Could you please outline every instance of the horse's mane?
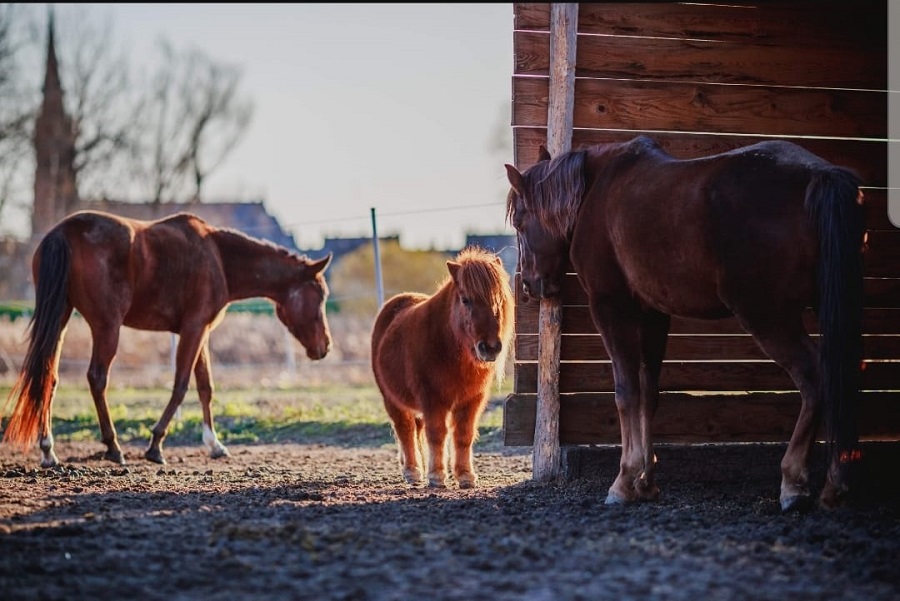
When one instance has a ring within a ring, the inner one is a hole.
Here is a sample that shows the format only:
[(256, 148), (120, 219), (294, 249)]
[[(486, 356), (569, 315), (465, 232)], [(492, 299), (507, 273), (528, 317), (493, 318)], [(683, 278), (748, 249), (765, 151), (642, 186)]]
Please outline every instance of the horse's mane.
[[(560, 238), (567, 237), (572, 228), (582, 200), (584, 191), (583, 169), (586, 152), (582, 150), (565, 152), (550, 160), (541, 161), (522, 173), (526, 189), (523, 201), (526, 205), (526, 209), (534, 214), (551, 235)], [(515, 192), (511, 191), (507, 201), (507, 218), (511, 222), (515, 209)]]
[[(474, 245), (465, 247), (454, 260), (462, 266), (456, 275), (465, 291), (477, 300), (493, 306), (500, 315), (502, 350), (496, 361), (496, 370), (497, 384), (501, 385), (505, 374), (505, 366), (511, 341), (514, 323), (513, 314), (513, 300), (510, 283), (509, 275), (496, 254)], [(448, 276), (438, 290), (448, 290), (454, 287), (453, 278)]]
[(279, 255), (285, 258), (290, 258), (298, 262), (309, 263), (313, 261), (305, 254), (299, 254), (285, 247), (265, 239), (257, 238), (239, 230), (233, 228), (223, 227), (212, 228), (217, 243), (234, 247), (239, 247), (248, 245), (262, 247), (266, 248)]

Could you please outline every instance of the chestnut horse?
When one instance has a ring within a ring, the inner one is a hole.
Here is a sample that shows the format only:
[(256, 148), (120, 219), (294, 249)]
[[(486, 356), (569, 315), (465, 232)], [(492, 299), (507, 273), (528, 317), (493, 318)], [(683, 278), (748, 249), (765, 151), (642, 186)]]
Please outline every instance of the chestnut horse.
[(403, 475), (409, 484), (419, 484), (423, 480), (420, 462), (425, 456), (424, 442), (428, 445), (428, 484), (432, 487), (446, 486), (445, 443), (449, 427), (452, 431), (454, 454), (454, 475), (460, 488), (470, 488), (476, 485), (477, 476), (472, 463), (472, 447), (477, 435), (477, 423), (486, 406), (492, 381), (501, 384), (513, 326), (513, 303), (509, 277), (497, 256), (477, 247), (468, 247), (447, 263), (449, 275), (432, 296), (418, 293), (403, 293), (390, 298), (380, 310), (373, 327), (371, 353), (373, 371), (398, 442)]
[[(785, 141), (767, 141), (708, 157), (680, 161), (666, 154), (653, 140), (643, 136), (626, 143), (602, 144), (549, 157), (543, 149), (540, 161), (523, 173), (506, 165), (510, 187), (506, 216), (517, 231), (524, 297), (543, 298), (557, 296), (568, 260), (587, 294), (590, 312), (611, 358), (622, 439), (620, 470), (608, 493), (607, 504), (657, 498), (651, 424), (658, 402), (659, 379), (671, 316), (710, 319), (734, 315), (763, 351), (790, 374), (802, 397), (800, 413), (781, 464), (780, 503), (784, 511), (809, 505), (808, 459), (823, 413), (831, 460), (819, 501), (827, 508), (843, 502), (848, 489), (848, 462), (858, 457), (855, 404), (860, 381), (864, 219), (859, 179), (852, 173)], [(817, 308), (821, 345), (808, 336), (801, 319), (803, 309)]]
[(323, 359), (333, 345), (324, 309), (328, 291), (323, 272), (331, 261), (331, 255), (316, 261), (234, 230), (215, 228), (194, 215), (181, 213), (156, 221), (141, 221), (87, 210), (67, 216), (45, 235), (35, 252), (32, 263), (36, 297), (25, 361), (6, 405), (17, 399), (4, 433), (4, 440), (27, 449), (38, 435), (43, 467), (57, 466), (51, 427), (51, 407), (58, 380), (58, 362), (66, 327), (73, 310), (80, 312), (92, 332), (92, 352), (87, 376), (98, 417), (102, 440), (107, 448), (104, 458), (122, 464), (124, 459), (107, 403), (107, 385), (110, 366), (116, 354), (121, 325), (143, 330), (167, 331), (179, 334), (173, 388), (169, 402), (154, 427), (145, 459), (165, 464), (162, 448), (170, 420), (185, 396), (193, 370), (203, 413), (203, 440), (213, 458), (229, 454), (216, 435), (211, 412), (213, 389), (208, 343), (210, 332), (221, 322), (231, 301), (262, 296), (274, 301), (277, 316), (305, 348), (310, 360)]

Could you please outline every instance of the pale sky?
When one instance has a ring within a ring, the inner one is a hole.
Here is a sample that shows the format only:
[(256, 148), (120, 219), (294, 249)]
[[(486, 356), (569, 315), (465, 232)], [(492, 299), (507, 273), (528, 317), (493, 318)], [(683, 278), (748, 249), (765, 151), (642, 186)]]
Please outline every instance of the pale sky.
[(376, 208), (379, 235), (400, 234), (402, 245), (411, 248), (452, 248), (461, 246), (465, 233), (514, 233), (505, 223), (505, 162), (512, 162), (512, 152), (491, 151), (492, 132), (500, 125), (508, 126), (511, 96), (513, 4), (92, 4), (90, 12), (113, 22), (116, 40), (129, 50), (134, 67), (156, 55), (155, 42), (164, 35), (177, 50), (198, 47), (215, 60), (235, 64), (243, 70), (242, 89), (254, 100), (254, 115), (246, 136), (230, 157), (207, 181), (205, 198), (262, 200), (302, 247), (316, 248), (324, 236), (371, 235), (370, 207)]

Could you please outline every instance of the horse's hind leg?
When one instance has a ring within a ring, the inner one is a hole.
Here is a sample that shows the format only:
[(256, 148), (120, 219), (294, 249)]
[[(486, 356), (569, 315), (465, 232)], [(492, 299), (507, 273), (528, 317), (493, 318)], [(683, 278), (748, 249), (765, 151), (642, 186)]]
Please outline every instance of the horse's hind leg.
[(780, 503), (783, 511), (804, 509), (809, 506), (810, 498), (808, 469), (809, 457), (821, 416), (821, 402), (818, 384), (819, 378), (816, 345), (804, 330), (799, 313), (787, 320), (779, 318), (755, 319), (741, 318), (741, 323), (770, 358), (788, 372), (798, 389), (801, 397), (800, 413), (781, 464), (782, 480), (780, 494)]
[(391, 420), (394, 433), (398, 443), (400, 462), (404, 479), (411, 485), (421, 484), (423, 480), (422, 470), (420, 466), (421, 453), (420, 444), (422, 428), (422, 420), (412, 412), (401, 407), (384, 397), (384, 405)]
[(40, 428), (39, 447), (41, 451), (41, 467), (47, 468), (59, 465), (59, 460), (54, 450), (54, 442), (51, 419), (52, 411), (52, 404), (55, 397), (59, 379), (58, 372), (59, 360), (66, 331), (67, 324), (71, 316), (72, 307), (68, 304), (61, 317), (61, 327), (60, 334), (57, 344), (55, 354), (50, 366), (49, 375), (51, 379), (48, 403), (51, 407), (46, 413), (46, 419), (41, 421)]
[(214, 388), (209, 358), (208, 339), (201, 347), (194, 370), (198, 394), (203, 414), (203, 429), (202, 440), (209, 450), (211, 458), (217, 458), (229, 456), (228, 450), (219, 440), (216, 434), (211, 409), (211, 405)]
[(119, 324), (107, 324), (98, 325), (91, 324), (93, 343), (92, 353), (87, 376), (91, 393), (94, 401), (101, 433), (101, 439), (107, 448), (104, 458), (119, 464), (125, 464), (124, 456), (117, 439), (117, 434), (109, 412), (107, 397), (108, 377), (111, 364), (115, 356), (119, 340)]

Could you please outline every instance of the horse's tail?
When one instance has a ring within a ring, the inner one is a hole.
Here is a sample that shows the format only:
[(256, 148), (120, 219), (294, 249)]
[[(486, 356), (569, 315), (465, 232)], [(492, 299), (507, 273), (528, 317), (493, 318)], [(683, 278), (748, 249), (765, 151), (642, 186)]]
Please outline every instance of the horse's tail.
[(862, 365), (863, 248), (865, 232), (865, 224), (859, 178), (849, 170), (832, 167), (815, 173), (806, 191), (806, 206), (813, 218), (819, 234), (818, 297), (817, 307), (819, 331), (821, 336), (819, 364), (826, 433), (830, 457), (846, 477), (851, 462), (858, 458), (858, 438), (856, 410)]
[(34, 442), (40, 425), (50, 419), (50, 400), (56, 383), (59, 357), (58, 353), (61, 334), (64, 327), (63, 319), (67, 306), (67, 295), (71, 256), (71, 250), (61, 230), (53, 229), (42, 241), (37, 249), (40, 259), (39, 271), (36, 275), (35, 308), (29, 324), (29, 341), (23, 364), (16, 382), (7, 399), (5, 410), (16, 399), (15, 406), (6, 426), (3, 440), (25, 450)]

